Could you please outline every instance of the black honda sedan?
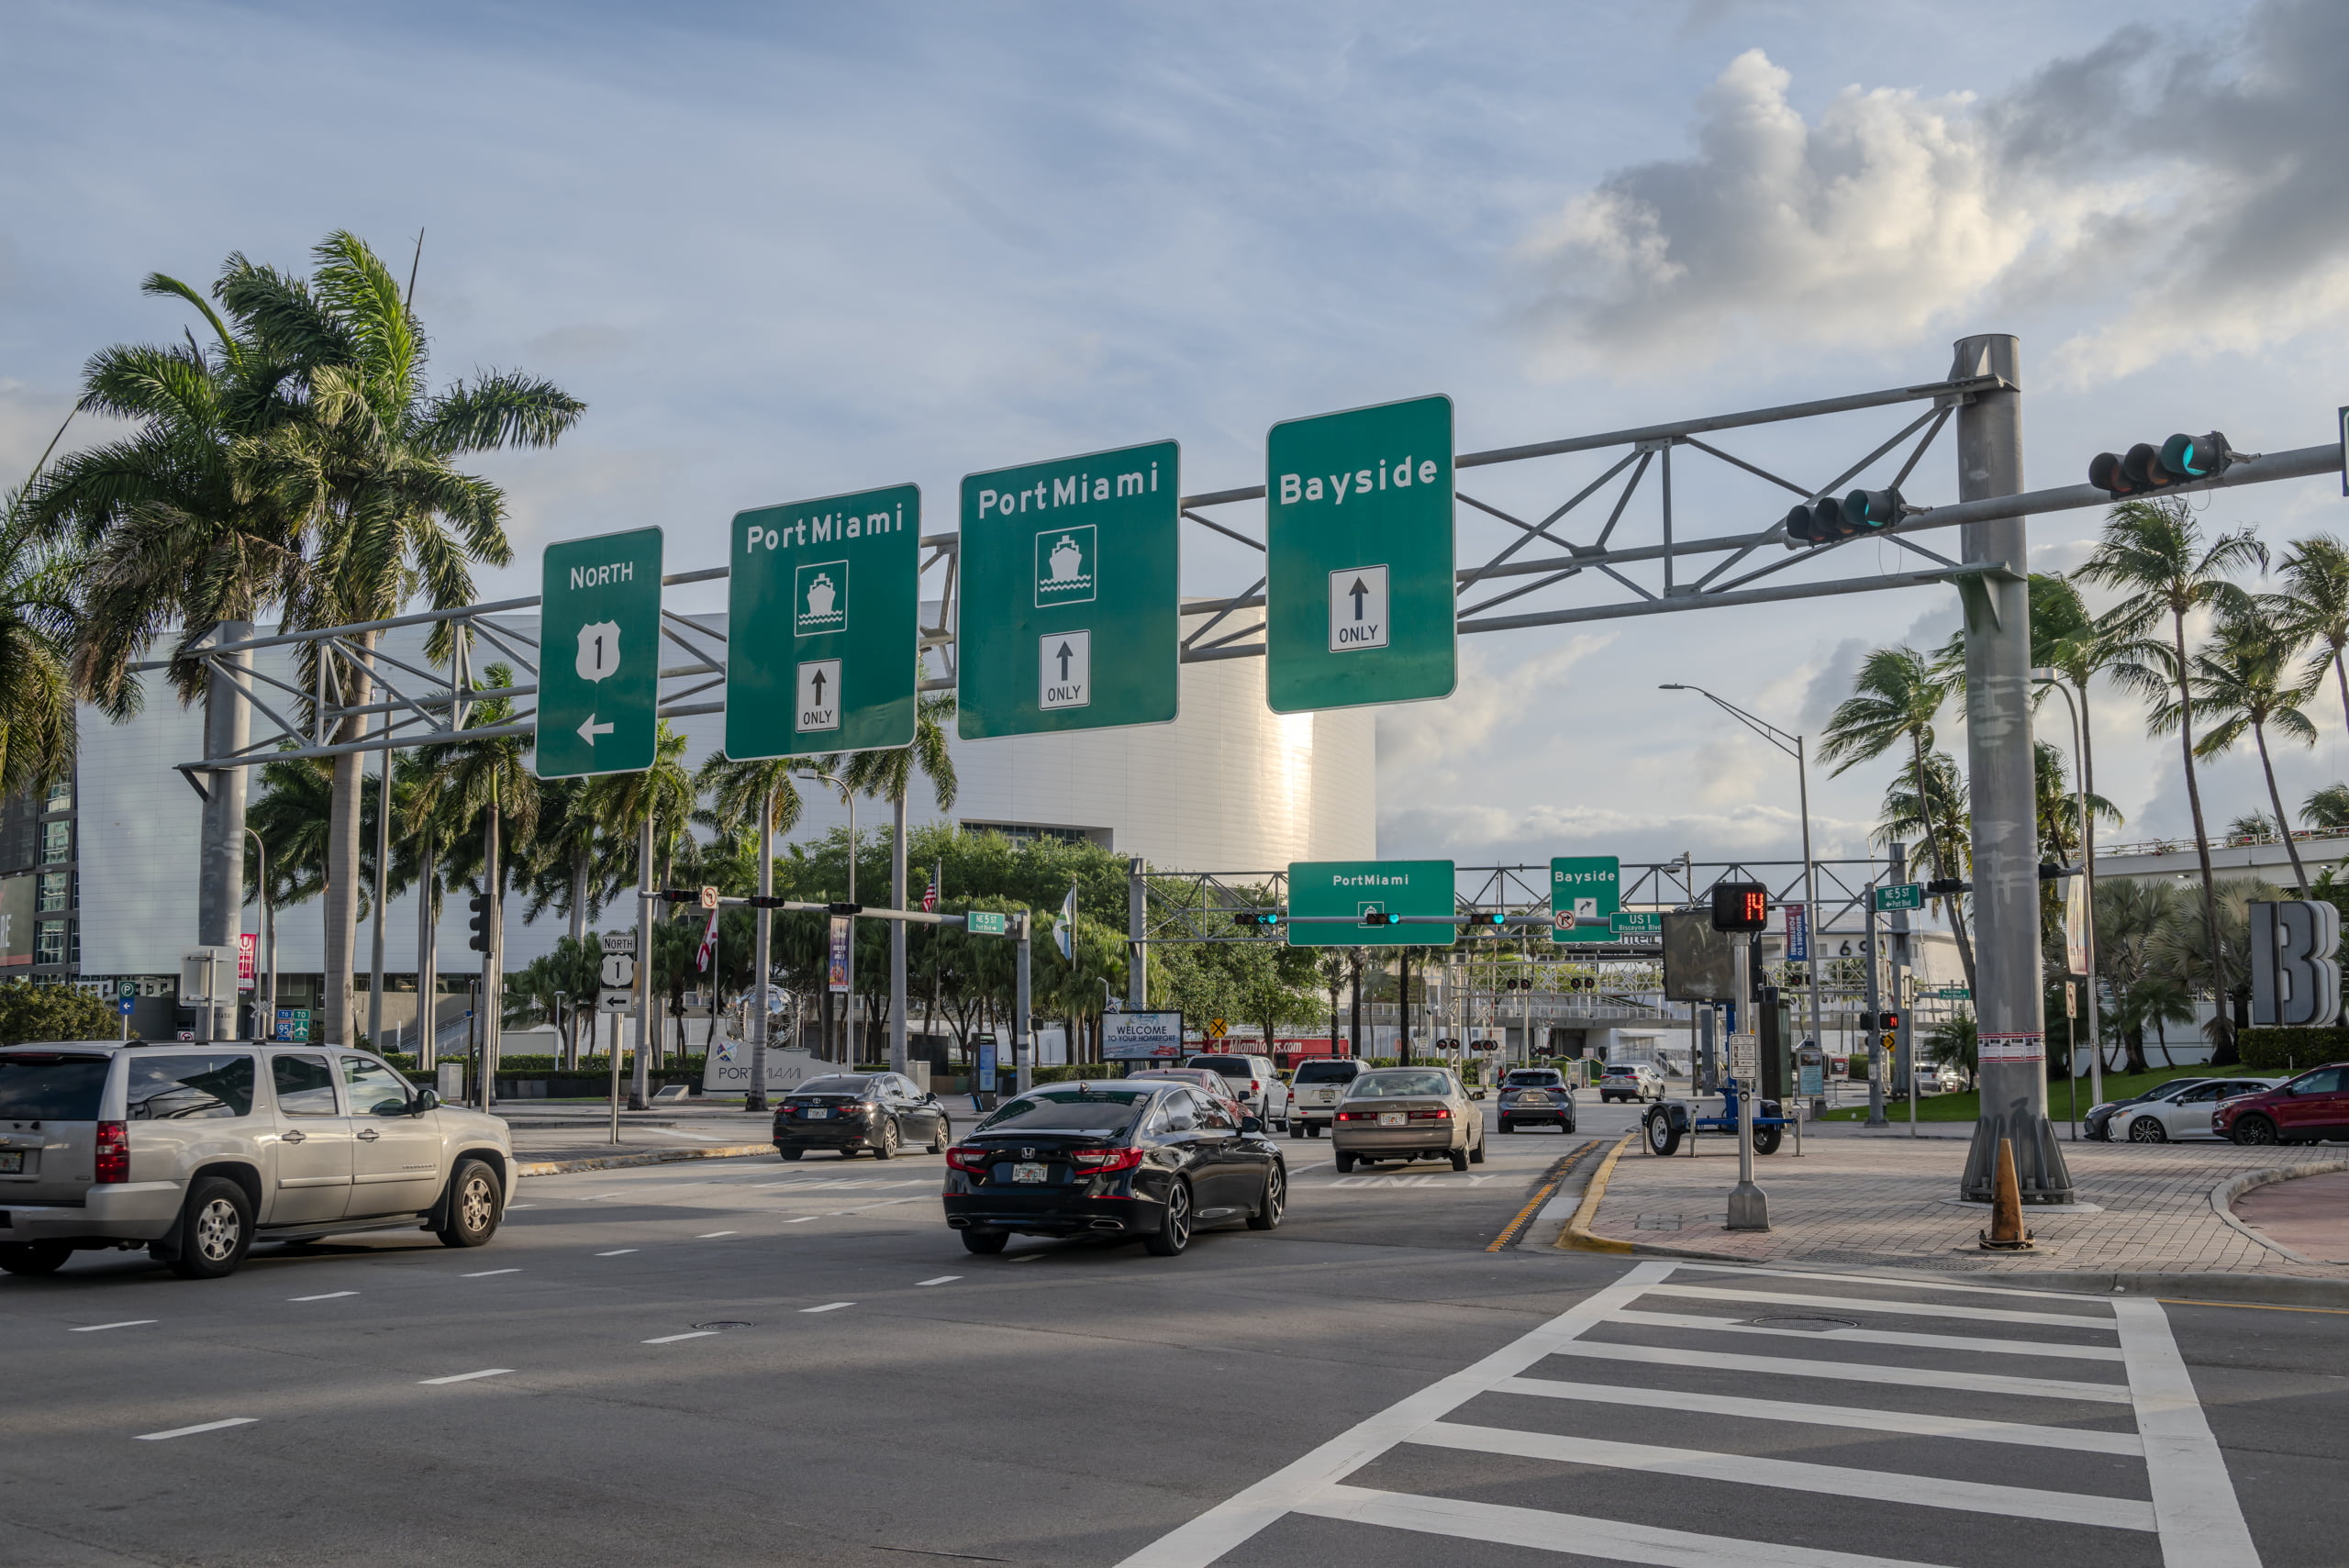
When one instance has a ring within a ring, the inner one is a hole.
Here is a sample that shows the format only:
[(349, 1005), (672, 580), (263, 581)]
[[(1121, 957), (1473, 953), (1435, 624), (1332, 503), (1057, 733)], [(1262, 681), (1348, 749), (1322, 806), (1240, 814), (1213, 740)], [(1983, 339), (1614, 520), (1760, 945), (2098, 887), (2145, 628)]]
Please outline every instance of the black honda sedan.
[(775, 1106), (772, 1139), (783, 1161), (798, 1161), (807, 1149), (832, 1149), (848, 1158), (868, 1149), (878, 1159), (890, 1159), (907, 1144), (939, 1153), (952, 1139), (952, 1127), (939, 1100), (902, 1075), (887, 1073), (827, 1075), (801, 1082)]
[(1119, 1240), (1139, 1237), (1154, 1255), (1182, 1253), (1197, 1227), (1243, 1219), (1252, 1229), (1269, 1230), (1280, 1224), (1287, 1195), (1282, 1152), (1253, 1117), (1235, 1117), (1229, 1103), (1182, 1084), (1151, 1079), (1052, 1084), (1006, 1102), (947, 1152), (944, 1215), (973, 1253), (999, 1253), (1012, 1234)]

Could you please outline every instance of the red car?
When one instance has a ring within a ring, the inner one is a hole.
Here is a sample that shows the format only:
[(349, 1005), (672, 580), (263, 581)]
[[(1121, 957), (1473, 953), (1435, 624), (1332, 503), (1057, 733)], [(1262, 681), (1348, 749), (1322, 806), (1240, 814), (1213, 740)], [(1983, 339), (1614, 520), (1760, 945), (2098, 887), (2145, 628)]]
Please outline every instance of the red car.
[(1232, 1110), (1236, 1126), (1240, 1118), (1252, 1114), (1236, 1094), (1230, 1080), (1217, 1073), (1199, 1068), (1153, 1066), (1128, 1071), (1125, 1076), (1130, 1079), (1170, 1080), (1186, 1084), (1214, 1095)]
[(2240, 1145), (2288, 1144), (2325, 1140), (2349, 1140), (2349, 1064), (2336, 1063), (2312, 1069), (2274, 1088), (2221, 1101), (2213, 1110), (2211, 1126), (2217, 1134)]

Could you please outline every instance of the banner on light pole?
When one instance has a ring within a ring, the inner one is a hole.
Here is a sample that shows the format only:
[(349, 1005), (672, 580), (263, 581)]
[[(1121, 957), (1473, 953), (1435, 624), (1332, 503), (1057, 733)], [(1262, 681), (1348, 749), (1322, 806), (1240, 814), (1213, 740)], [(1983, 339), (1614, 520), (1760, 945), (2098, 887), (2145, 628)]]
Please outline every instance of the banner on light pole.
[(1808, 906), (1790, 904), (1784, 906), (1786, 928), (1786, 960), (1790, 962), (1803, 962), (1809, 961)]
[(849, 966), (851, 936), (852, 922), (851, 917), (837, 916), (830, 917), (828, 970), (828, 984), (830, 995), (844, 995), (850, 992)]

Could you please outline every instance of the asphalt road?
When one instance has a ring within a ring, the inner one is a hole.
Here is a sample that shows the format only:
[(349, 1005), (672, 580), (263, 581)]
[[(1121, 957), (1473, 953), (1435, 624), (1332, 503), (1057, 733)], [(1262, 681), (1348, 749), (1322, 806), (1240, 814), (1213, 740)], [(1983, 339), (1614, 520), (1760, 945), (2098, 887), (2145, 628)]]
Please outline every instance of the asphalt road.
[[(1017, 1240), (1000, 1258), (972, 1257), (938, 1218), (936, 1159), (720, 1162), (528, 1180), (493, 1245), (460, 1252), (401, 1233), (259, 1253), (229, 1281), (184, 1283), (133, 1254), (84, 1254), (50, 1280), (0, 1279), (0, 1341), (10, 1349), (0, 1448), (0, 1562), (29, 1568), (139, 1563), (884, 1564), (925, 1559), (1044, 1564), (1508, 1564), (1589, 1561), (2010, 1568), (2019, 1560), (2197, 1568), (2343, 1562), (2333, 1496), (2349, 1451), (2349, 1316), (2132, 1303), (1594, 1257), (1493, 1243), (1575, 1138), (1495, 1135), (1484, 1166), (1339, 1179), (1323, 1141), (1286, 1141), (1295, 1176), (1291, 1218), (1278, 1232), (1208, 1231), (1174, 1261), (1118, 1248)], [(1629, 1111), (1588, 1106), (1583, 1133), (1629, 1126)]]

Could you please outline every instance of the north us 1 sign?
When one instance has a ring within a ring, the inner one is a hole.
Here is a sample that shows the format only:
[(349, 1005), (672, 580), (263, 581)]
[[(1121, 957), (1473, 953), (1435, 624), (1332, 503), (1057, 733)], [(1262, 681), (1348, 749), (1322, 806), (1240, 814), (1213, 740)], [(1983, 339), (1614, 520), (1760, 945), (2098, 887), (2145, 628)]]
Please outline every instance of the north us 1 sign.
[(540, 670), (533, 763), (537, 777), (549, 779), (643, 771), (652, 764), (656, 741), (662, 531), (656, 527), (550, 544), (543, 552)]

